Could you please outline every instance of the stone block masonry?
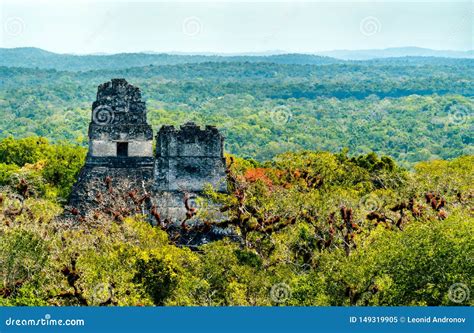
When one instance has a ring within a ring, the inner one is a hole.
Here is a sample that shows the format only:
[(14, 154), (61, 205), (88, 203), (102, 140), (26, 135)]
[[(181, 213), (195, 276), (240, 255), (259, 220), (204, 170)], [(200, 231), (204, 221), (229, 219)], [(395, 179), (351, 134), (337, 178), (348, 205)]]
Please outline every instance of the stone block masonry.
[(158, 133), (157, 137), (155, 169), (156, 177), (156, 190), (161, 191), (179, 191), (183, 189), (190, 191), (197, 192), (202, 191), (206, 183), (217, 185), (224, 191), (226, 185), (221, 181), (225, 177), (223, 149), (223, 139), (215, 126), (207, 126), (204, 130), (192, 123), (186, 123), (178, 130), (171, 126), (163, 126)]
[(109, 189), (111, 194), (114, 187), (131, 192), (130, 196), (138, 190), (146, 194), (148, 203), (143, 212), (150, 215), (150, 220), (156, 222), (152, 217), (152, 212), (159, 212), (160, 219), (176, 222), (182, 221), (186, 216), (187, 211), (184, 204), (184, 196), (193, 199), (199, 196), (208, 183), (221, 191), (225, 191), (225, 161), (223, 147), (224, 139), (215, 126), (208, 126), (201, 128), (193, 123), (186, 123), (177, 129), (172, 126), (163, 125), (156, 136), (156, 149), (153, 153), (153, 130), (147, 122), (147, 112), (145, 104), (141, 99), (140, 89), (130, 84), (124, 79), (113, 79), (109, 82), (99, 85), (96, 100), (92, 105), (91, 121), (89, 127), (89, 148), (85, 165), (81, 171), (72, 192), (69, 203), (80, 215), (85, 216), (90, 211), (97, 208), (102, 196), (101, 191)]

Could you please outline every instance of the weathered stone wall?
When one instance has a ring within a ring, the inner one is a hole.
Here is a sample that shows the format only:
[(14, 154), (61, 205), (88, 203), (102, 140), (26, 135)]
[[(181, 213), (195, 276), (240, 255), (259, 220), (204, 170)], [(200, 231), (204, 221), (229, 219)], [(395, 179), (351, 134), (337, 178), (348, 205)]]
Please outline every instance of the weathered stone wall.
[[(79, 214), (84, 215), (100, 206), (97, 197), (109, 190), (107, 186), (111, 186), (119, 193), (134, 190), (150, 192), (152, 188), (154, 171), (153, 145), (153, 134), (151, 126), (147, 124), (145, 103), (141, 101), (141, 94), (139, 89), (129, 84), (123, 79), (112, 79), (112, 81), (102, 84), (98, 87), (97, 97), (92, 106), (92, 114), (89, 129), (89, 149), (85, 165), (81, 171), (70, 198), (70, 205), (79, 210)], [(126, 156), (117, 156), (118, 150), (118, 143), (127, 143)], [(111, 182), (107, 185), (104, 183), (107, 178)]]
[(192, 123), (187, 123), (178, 130), (171, 126), (163, 126), (160, 130), (157, 136), (155, 173), (156, 177), (156, 191), (185, 191), (198, 192), (202, 190), (206, 184), (210, 184), (222, 190), (225, 190), (225, 161), (223, 153), (223, 138), (215, 126), (207, 126), (204, 130)]
[(129, 143), (128, 151), (128, 155), (132, 157), (147, 156), (153, 156), (153, 145), (151, 141), (138, 141), (130, 140)]
[(152, 151), (152, 146), (153, 134), (151, 126), (147, 124), (145, 103), (141, 101), (141, 94), (140, 89), (129, 84), (123, 79), (112, 79), (112, 81), (102, 84), (98, 87), (97, 99), (92, 106), (92, 115), (89, 127), (89, 151), (87, 160), (90, 161), (97, 157), (112, 157), (117, 156), (117, 143), (128, 143), (128, 156), (140, 157), (138, 156), (149, 157), (153, 156)]
[[(100, 209), (107, 206), (111, 207), (117, 206), (119, 197), (122, 200), (127, 197), (127, 193), (131, 191), (136, 191), (141, 195), (147, 193), (151, 193), (153, 185), (153, 165), (145, 166), (133, 165), (125, 165), (121, 167), (112, 164), (109, 166), (104, 166), (88, 165), (84, 166), (79, 175), (69, 200), (69, 205), (77, 209), (79, 215), (86, 216), (96, 209)], [(143, 205), (145, 211), (140, 213), (148, 214), (150, 205)]]
[[(176, 129), (172, 126), (162, 126), (156, 138), (156, 156), (152, 152), (153, 134), (151, 127), (147, 124), (145, 103), (141, 101), (140, 89), (129, 84), (123, 79), (112, 79), (112, 81), (102, 84), (98, 88), (97, 98), (92, 107), (92, 116), (89, 128), (89, 149), (85, 165), (81, 172), (71, 194), (70, 205), (77, 208), (82, 215), (98, 207), (98, 195), (102, 198), (99, 191), (110, 191), (112, 186), (121, 195), (123, 191), (137, 191), (150, 194), (148, 209), (154, 206), (164, 220), (178, 223), (186, 218), (186, 209), (184, 203), (184, 196), (190, 198), (189, 202), (194, 202), (208, 183), (220, 190), (225, 192), (225, 162), (223, 148), (223, 138), (215, 126), (207, 126), (203, 129), (193, 123), (187, 123)], [(150, 215), (150, 221), (157, 222)]]

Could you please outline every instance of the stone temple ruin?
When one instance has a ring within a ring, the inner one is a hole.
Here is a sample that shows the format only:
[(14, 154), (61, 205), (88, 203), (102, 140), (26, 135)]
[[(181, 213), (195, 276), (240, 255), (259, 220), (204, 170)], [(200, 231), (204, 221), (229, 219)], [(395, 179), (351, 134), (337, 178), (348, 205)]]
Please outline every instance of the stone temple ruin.
[(153, 130), (147, 122), (147, 112), (145, 104), (141, 99), (141, 91), (123, 79), (114, 79), (98, 86), (97, 98), (92, 107), (92, 116), (89, 128), (89, 148), (85, 163), (73, 188), (69, 203), (76, 214), (85, 215), (97, 206), (102, 192), (115, 186), (123, 186), (122, 191), (139, 191), (146, 194), (147, 204), (143, 205), (143, 213), (148, 215), (153, 224), (158, 222), (151, 217), (159, 211), (159, 218), (175, 224), (185, 219), (189, 209), (183, 197), (191, 199), (198, 197), (208, 183), (220, 191), (225, 191), (225, 161), (223, 153), (224, 139), (215, 126), (207, 126), (203, 129), (193, 123), (186, 123), (177, 129), (172, 126), (163, 125), (156, 136), (156, 147), (153, 151)]

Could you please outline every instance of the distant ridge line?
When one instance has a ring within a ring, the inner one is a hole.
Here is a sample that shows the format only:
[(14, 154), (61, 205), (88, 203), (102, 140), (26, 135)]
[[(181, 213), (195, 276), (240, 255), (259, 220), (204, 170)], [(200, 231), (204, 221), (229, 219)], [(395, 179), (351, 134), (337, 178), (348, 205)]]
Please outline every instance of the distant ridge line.
[(347, 62), (372, 61), (376, 63), (388, 59), (393, 59), (397, 62), (410, 61), (430, 61), (430, 59), (474, 59), (474, 51), (444, 51), (425, 49), (413, 47), (376, 50), (342, 50), (321, 52), (317, 54), (291, 53), (267, 54), (243, 54), (239, 55), (219, 54), (210, 55), (196, 54), (150, 53), (124, 53), (96, 55), (89, 54), (85, 55), (61, 54), (33, 47), (22, 47), (20, 48), (0, 48), (0, 66), (11, 67), (51, 69), (73, 71), (102, 70), (117, 70), (135, 67), (190, 64), (214, 62), (218, 63), (229, 62), (269, 63), (285, 65), (322, 65), (343, 64)]

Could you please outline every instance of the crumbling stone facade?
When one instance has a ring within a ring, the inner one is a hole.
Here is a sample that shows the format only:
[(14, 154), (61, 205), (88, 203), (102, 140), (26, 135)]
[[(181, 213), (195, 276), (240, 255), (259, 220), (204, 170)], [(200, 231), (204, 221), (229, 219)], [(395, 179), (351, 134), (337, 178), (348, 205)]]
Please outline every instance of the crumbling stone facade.
[[(122, 79), (112, 79), (112, 81), (99, 85), (96, 100), (92, 106), (92, 115), (89, 127), (89, 148), (85, 165), (81, 171), (72, 192), (69, 203), (77, 213), (83, 215), (97, 206), (101, 189), (121, 186), (123, 191), (136, 191), (137, 188), (145, 193), (148, 203), (143, 209), (143, 213), (152, 215), (159, 211), (159, 219), (175, 222), (183, 221), (187, 212), (183, 198), (187, 197), (193, 199), (199, 196), (208, 183), (221, 191), (225, 191), (225, 163), (223, 147), (224, 139), (215, 126), (207, 126), (203, 129), (193, 123), (186, 123), (178, 129), (164, 124), (157, 134), (155, 154), (153, 150), (153, 132), (151, 126), (147, 123), (145, 103), (141, 100), (140, 90)], [(149, 219), (155, 223), (156, 219)]]

